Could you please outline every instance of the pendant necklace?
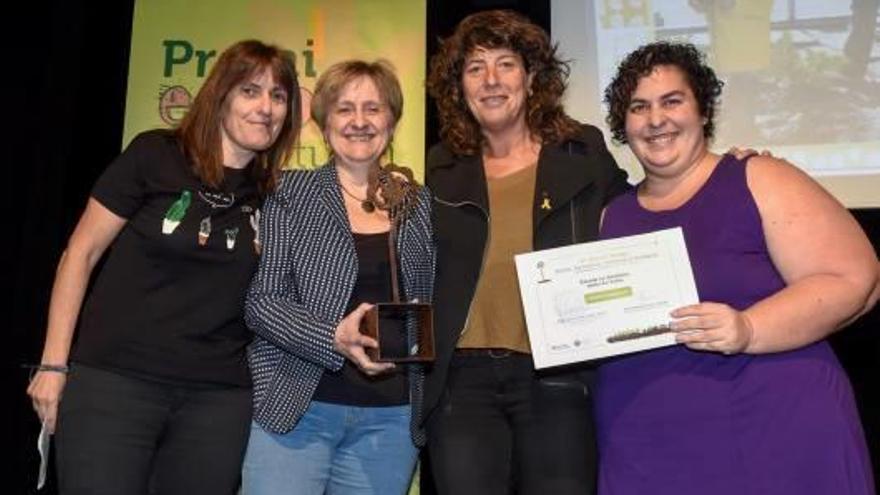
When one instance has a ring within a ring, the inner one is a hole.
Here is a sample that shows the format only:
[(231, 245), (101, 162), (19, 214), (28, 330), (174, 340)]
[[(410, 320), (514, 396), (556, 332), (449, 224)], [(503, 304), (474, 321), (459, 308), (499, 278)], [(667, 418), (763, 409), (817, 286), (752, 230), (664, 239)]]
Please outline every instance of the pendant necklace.
[(359, 198), (349, 191), (342, 183), (342, 181), (338, 181), (343, 192), (348, 196), (356, 201), (358, 201), (361, 207), (366, 213), (370, 213), (374, 212), (376, 208), (374, 202), (368, 198)]

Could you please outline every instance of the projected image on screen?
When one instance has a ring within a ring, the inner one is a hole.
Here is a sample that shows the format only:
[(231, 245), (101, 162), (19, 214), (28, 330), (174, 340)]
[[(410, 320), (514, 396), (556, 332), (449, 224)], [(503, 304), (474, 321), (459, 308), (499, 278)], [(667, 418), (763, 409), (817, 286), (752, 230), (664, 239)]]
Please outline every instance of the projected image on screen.
[[(553, 2), (553, 36), (559, 43), (564, 56), (573, 60), (574, 87), (591, 93), (585, 98), (568, 98), (571, 113), (599, 123), (606, 112), (601, 103), (602, 93), (622, 57), (642, 44), (663, 38), (694, 43), (708, 55), (710, 63), (725, 82), (715, 148), (721, 150), (732, 144), (769, 148), (819, 178), (841, 176), (861, 181), (865, 176), (880, 178), (880, 44), (877, 39), (878, 0), (652, 0), (594, 0), (579, 4), (558, 0)], [(581, 20), (581, 30), (578, 34), (573, 17)], [(863, 199), (850, 202), (865, 206)]]

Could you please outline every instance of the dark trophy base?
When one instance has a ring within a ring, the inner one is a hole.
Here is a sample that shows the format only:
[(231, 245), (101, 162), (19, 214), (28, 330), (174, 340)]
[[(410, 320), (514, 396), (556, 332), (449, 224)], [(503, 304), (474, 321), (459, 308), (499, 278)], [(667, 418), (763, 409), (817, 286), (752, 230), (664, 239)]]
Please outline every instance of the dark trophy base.
[(434, 358), (434, 340), (432, 320), (432, 305), (425, 303), (378, 303), (365, 315), (361, 323), (360, 332), (375, 339), (379, 344), (378, 348), (366, 348), (366, 353), (371, 360), (378, 362), (407, 363), (432, 362)]

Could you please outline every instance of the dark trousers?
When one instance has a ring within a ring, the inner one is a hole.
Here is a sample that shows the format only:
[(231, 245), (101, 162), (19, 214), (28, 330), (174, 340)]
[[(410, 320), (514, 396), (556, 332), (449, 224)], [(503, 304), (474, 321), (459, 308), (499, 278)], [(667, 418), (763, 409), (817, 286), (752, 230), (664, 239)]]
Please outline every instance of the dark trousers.
[(595, 492), (596, 474), (596, 455), (591, 400), (585, 383), (574, 373), (536, 376), (530, 356), (512, 353), (504, 357), (457, 355), (452, 360), (447, 388), (439, 406), (433, 413), (428, 424), (428, 444), (432, 469), (438, 493), (460, 495), (521, 494), (587, 495)]
[(144, 495), (149, 494), (222, 495), (235, 493), (239, 484), (242, 461), (249, 432), (251, 412), (251, 390), (247, 388), (195, 388), (158, 382), (79, 365), (71, 371), (61, 404), (56, 434), (59, 491), (63, 495)]

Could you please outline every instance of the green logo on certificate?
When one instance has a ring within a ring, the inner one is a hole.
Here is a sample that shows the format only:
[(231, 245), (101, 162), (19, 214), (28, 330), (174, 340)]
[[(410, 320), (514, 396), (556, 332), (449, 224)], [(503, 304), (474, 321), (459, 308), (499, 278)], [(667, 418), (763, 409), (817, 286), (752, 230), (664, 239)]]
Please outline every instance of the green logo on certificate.
[(584, 294), (584, 302), (587, 304), (593, 304), (616, 299), (632, 297), (633, 292), (631, 287), (623, 287), (621, 288), (611, 289), (587, 293)]

